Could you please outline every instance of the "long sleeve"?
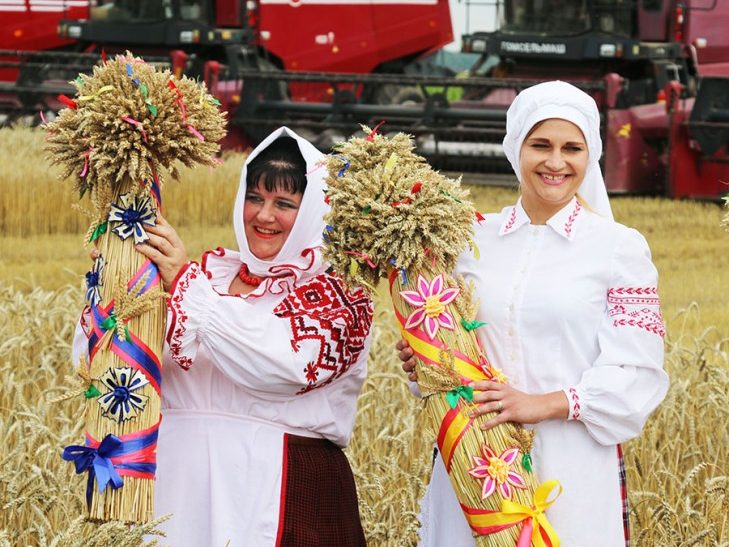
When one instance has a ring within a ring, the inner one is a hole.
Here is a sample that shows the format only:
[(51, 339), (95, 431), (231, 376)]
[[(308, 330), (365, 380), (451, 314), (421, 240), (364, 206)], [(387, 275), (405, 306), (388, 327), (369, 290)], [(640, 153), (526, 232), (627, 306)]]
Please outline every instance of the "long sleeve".
[(591, 368), (585, 371), (577, 385), (568, 387), (564, 391), (570, 403), (569, 419), (582, 421), (592, 437), (601, 444), (614, 444), (626, 441), (638, 435), (650, 414), (664, 398), (668, 388), (668, 377), (663, 369), (664, 351), (663, 337), (665, 332), (657, 289), (657, 271), (652, 262), (647, 242), (636, 230), (626, 229), (618, 242), (611, 266), (610, 286), (607, 292), (605, 315), (598, 332), (599, 355)]
[(372, 313), (370, 300), (362, 293), (353, 294), (346, 291), (328, 273), (315, 277), (291, 293), (271, 311), (270, 306), (259, 305), (242, 298), (217, 294), (199, 265), (191, 262), (174, 283), (169, 306), (168, 337), (170, 357), (183, 368), (191, 367), (200, 348), (204, 347), (216, 367), (232, 381), (249, 390), (275, 397), (286, 397), (320, 387), (331, 382), (365, 359)]
[(76, 326), (72, 343), (72, 362), (76, 367), (80, 362), (81, 358), (84, 358), (88, 363), (88, 346), (90, 327), (90, 310), (87, 305), (83, 310)]

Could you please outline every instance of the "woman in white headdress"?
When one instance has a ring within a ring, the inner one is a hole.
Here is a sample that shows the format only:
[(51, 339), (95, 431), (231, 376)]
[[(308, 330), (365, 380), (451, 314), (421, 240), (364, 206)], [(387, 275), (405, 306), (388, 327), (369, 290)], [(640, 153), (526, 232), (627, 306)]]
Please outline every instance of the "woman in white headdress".
[(162, 421), (158, 444), (155, 514), (173, 514), (162, 526), (174, 547), (313, 545), (364, 546), (353, 473), (341, 448), (347, 445), (354, 425), (357, 398), (366, 374), (373, 305), (362, 290), (348, 291), (320, 256), (326, 206), (322, 154), (288, 128), (281, 128), (270, 135), (250, 154), (243, 170), (234, 210), (234, 222), (238, 251), (219, 248), (204, 254), (200, 264), (188, 261), (182, 240), (163, 218), (147, 232), (151, 240), (137, 249), (156, 263), (170, 297), (163, 379)]
[[(542, 480), (558, 479), (564, 491), (546, 513), (565, 547), (615, 547), (629, 544), (628, 510), (621, 444), (638, 435), (648, 417), (665, 396), (669, 381), (663, 369), (663, 325), (657, 290), (657, 273), (643, 235), (614, 221), (598, 161), (602, 152), (598, 111), (593, 98), (568, 83), (555, 81), (537, 85), (520, 92), (508, 110), (504, 150), (520, 182), (521, 195), (516, 204), (490, 216), (476, 228), (476, 241), (483, 254), (481, 260), (464, 254), (456, 270), (474, 283), (481, 303), (478, 319), (487, 323), (479, 335), (492, 365), (502, 369), (510, 383), (476, 382), (478, 414), (494, 413), (484, 428), (508, 421), (529, 424), (536, 432), (532, 454), (535, 471)], [(459, 506), (442, 463), (436, 459), (430, 486), (422, 504), (422, 546), (473, 546), (470, 529)], [(412, 375), (412, 352), (402, 340), (398, 345), (404, 369)]]

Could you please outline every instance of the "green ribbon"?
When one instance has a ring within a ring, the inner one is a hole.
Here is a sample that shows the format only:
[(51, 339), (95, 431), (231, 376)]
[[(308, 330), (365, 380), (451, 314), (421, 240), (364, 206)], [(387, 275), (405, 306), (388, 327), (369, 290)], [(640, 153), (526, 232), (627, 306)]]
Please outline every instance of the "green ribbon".
[(474, 320), (470, 321), (465, 319), (461, 319), (461, 324), (466, 331), (471, 331), (483, 326), (487, 325), (487, 323), (482, 321)]
[(214, 97), (211, 96), (207, 98), (207, 101), (211, 104), (216, 106), (220, 106), (221, 105), (221, 101)]
[(96, 398), (100, 396), (101, 392), (92, 384), (84, 393), (84, 397), (87, 399)]
[(458, 198), (443, 190), (440, 190), (440, 193), (450, 198), (456, 202), (458, 203), (462, 203), (462, 201)]
[(95, 228), (91, 236), (90, 237), (89, 242), (92, 242), (99, 238), (102, 234), (106, 233), (108, 228), (108, 224), (109, 223), (105, 222), (104, 223), (98, 224)]
[(446, 397), (447, 401), (452, 409), (456, 408), (459, 399), (462, 398), (469, 402), (473, 402), (473, 388), (469, 386), (462, 385), (457, 388), (446, 393)]
[[(116, 328), (118, 322), (117, 318), (113, 312), (99, 325), (106, 331), (111, 330)], [(126, 342), (132, 342), (132, 341), (127, 324), (124, 327)]]
[(152, 104), (148, 97), (148, 89), (145, 83), (140, 83), (139, 88), (145, 100), (146, 107), (155, 118), (158, 114), (158, 110), (156, 106)]
[(528, 453), (523, 454), (523, 455), (521, 463), (522, 463), (522, 467), (528, 472), (532, 473), (532, 459), (530, 454)]
[(113, 329), (115, 329), (117, 324), (117, 319), (113, 312), (101, 323), (101, 325), (100, 326), (106, 331)]

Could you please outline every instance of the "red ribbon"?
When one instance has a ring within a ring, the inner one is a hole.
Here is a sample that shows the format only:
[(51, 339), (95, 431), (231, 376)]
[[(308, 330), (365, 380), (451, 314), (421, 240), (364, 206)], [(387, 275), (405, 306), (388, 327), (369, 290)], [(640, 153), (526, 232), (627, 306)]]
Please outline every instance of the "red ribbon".
[(374, 127), (369, 135), (366, 140), (369, 142), (372, 142), (378, 129), (385, 123), (385, 120), (382, 120)]
[(57, 97), (60, 102), (64, 104), (69, 108), (75, 110), (79, 107), (75, 101), (64, 95), (60, 95)]

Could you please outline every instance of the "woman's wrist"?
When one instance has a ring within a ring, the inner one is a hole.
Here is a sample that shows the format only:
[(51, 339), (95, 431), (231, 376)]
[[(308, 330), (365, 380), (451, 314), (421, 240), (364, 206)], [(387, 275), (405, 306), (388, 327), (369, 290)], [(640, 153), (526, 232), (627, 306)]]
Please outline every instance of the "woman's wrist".
[(542, 405), (545, 415), (545, 419), (554, 419), (567, 420), (569, 413), (569, 402), (564, 392), (562, 391), (555, 391), (542, 395)]

